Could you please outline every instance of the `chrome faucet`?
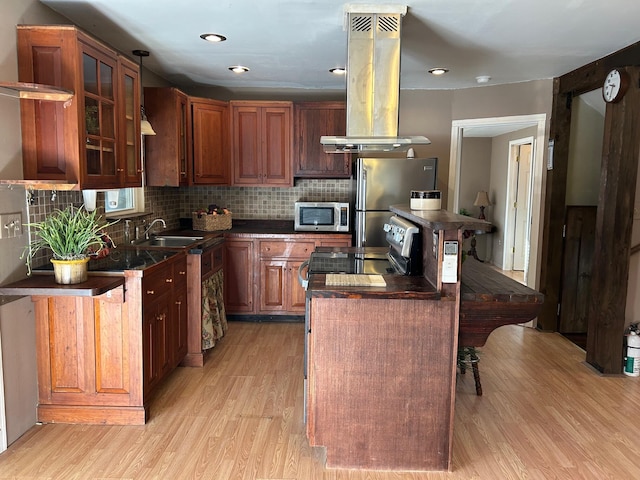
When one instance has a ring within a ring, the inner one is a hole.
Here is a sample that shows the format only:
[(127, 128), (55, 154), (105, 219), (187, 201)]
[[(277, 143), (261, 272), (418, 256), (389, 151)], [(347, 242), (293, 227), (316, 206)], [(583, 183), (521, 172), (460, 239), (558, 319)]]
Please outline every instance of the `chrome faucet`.
[(166, 221), (160, 218), (157, 218), (150, 223), (148, 227), (144, 230), (143, 235), (145, 239), (149, 239), (149, 233), (156, 223), (161, 223), (163, 229), (166, 229)]

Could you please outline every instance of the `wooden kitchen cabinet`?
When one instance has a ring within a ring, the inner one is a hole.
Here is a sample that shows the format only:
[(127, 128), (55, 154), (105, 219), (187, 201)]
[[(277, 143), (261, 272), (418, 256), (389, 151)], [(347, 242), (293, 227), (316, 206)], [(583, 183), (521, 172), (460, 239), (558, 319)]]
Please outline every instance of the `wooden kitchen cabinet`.
[(242, 186), (293, 186), (292, 165), (292, 119), (293, 111), (292, 102), (260, 101), (230, 101), (233, 172), (233, 185)]
[(146, 138), (147, 185), (152, 186), (223, 185), (230, 185), (229, 128), (229, 111), (227, 102), (204, 98), (190, 97), (175, 88), (144, 88), (145, 112), (157, 135)]
[(186, 353), (187, 331), (187, 320), (186, 283), (187, 261), (185, 255), (177, 255), (149, 274), (142, 277), (143, 348), (144, 368), (144, 392), (146, 396), (179, 364)]
[(175, 88), (154, 87), (144, 89), (145, 112), (157, 135), (145, 137), (145, 157), (147, 186), (180, 186), (192, 184), (192, 144), (190, 136), (190, 114), (187, 95)]
[[(143, 360), (140, 350), (143, 333), (135, 315), (136, 300), (130, 296), (136, 293), (122, 287), (122, 285), (95, 296), (81, 295), (70, 295), (66, 292), (57, 292), (52, 288), (40, 295), (33, 296), (36, 322), (36, 343), (38, 366), (38, 421), (45, 423), (81, 423), (129, 425), (144, 424), (146, 420), (142, 382)], [(87, 288), (98, 282), (111, 281), (105, 277), (94, 279), (90, 277)]]
[(255, 314), (260, 315), (304, 315), (306, 293), (298, 281), (298, 268), (318, 246), (347, 247), (351, 245), (351, 234), (309, 234), (303, 233), (270, 235), (257, 233), (253, 234), (244, 233), (237, 236), (228, 232), (225, 236), (225, 256), (224, 261), (225, 283), (225, 308), (228, 314), (241, 315)]
[(115, 50), (89, 36), (74, 26), (19, 26), (17, 27), (19, 80), (23, 82), (47, 84), (73, 91), (75, 95), (70, 102), (43, 102), (36, 100), (21, 100), (21, 120), (23, 143), (23, 173), (26, 180), (51, 180), (77, 184), (77, 188), (117, 188), (142, 185), (140, 151), (140, 112), (139, 69), (135, 63), (118, 54)]
[(205, 185), (229, 185), (230, 179), (229, 150), (228, 146), (229, 138), (229, 108), (227, 103), (216, 100), (190, 97), (189, 102), (191, 106), (193, 145), (193, 183)]
[(298, 268), (304, 261), (308, 260), (315, 247), (314, 241), (295, 240), (287, 241), (259, 240), (260, 272), (259, 293), (260, 297), (259, 314), (273, 313), (304, 314), (305, 296), (304, 290), (298, 282)]
[(344, 136), (346, 132), (346, 104), (342, 102), (297, 102), (294, 107), (294, 130), (295, 134), (294, 141), (295, 160), (294, 177), (324, 178), (349, 178), (351, 174), (351, 154), (333, 154), (325, 153), (320, 142), (320, 137), (324, 135), (335, 136)]
[(232, 314), (249, 314), (254, 313), (255, 309), (254, 296), (255, 287), (254, 278), (254, 242), (250, 239), (234, 239), (225, 237), (224, 256), (224, 272), (225, 276), (224, 289), (225, 308), (227, 313)]

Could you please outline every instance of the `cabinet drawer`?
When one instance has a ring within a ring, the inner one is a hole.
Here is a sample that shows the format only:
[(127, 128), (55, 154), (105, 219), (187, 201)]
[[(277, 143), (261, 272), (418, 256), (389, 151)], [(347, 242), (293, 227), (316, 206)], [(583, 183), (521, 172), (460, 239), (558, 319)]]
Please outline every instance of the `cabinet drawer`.
[(315, 242), (299, 242), (277, 241), (260, 241), (260, 256), (263, 258), (282, 257), (287, 258), (308, 258), (315, 248)]
[(171, 267), (166, 267), (160, 271), (149, 276), (143, 278), (142, 284), (143, 302), (152, 301), (160, 296), (171, 288), (173, 283), (172, 271)]

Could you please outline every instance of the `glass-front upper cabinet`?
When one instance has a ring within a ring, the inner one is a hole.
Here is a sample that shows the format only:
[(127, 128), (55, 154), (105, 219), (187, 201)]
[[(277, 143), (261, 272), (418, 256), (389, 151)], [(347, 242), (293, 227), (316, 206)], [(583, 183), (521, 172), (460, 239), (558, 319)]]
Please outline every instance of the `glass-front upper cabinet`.
[(107, 45), (91, 37), (72, 25), (17, 25), (19, 81), (23, 82), (49, 84), (75, 93), (70, 102), (43, 102), (36, 100), (21, 100), (21, 117), (23, 148), (23, 173), (26, 180), (53, 180), (70, 188), (91, 189), (141, 186), (140, 117), (140, 91), (138, 66), (132, 61), (121, 56)]
[(138, 126), (142, 123), (139, 103), (140, 91), (139, 71), (134, 63), (120, 56), (121, 87), (120, 91), (121, 104), (119, 120), (120, 124), (121, 151), (120, 158), (122, 165), (119, 169), (121, 173), (121, 184), (127, 186), (140, 186), (142, 173), (141, 158), (141, 138)]
[(87, 182), (91, 182), (92, 177), (100, 177), (100, 182), (106, 182), (114, 185), (118, 185), (117, 172), (115, 97), (115, 74), (118, 63), (112, 59), (105, 58), (97, 52), (87, 47), (83, 49), (83, 78), (85, 125), (85, 173)]

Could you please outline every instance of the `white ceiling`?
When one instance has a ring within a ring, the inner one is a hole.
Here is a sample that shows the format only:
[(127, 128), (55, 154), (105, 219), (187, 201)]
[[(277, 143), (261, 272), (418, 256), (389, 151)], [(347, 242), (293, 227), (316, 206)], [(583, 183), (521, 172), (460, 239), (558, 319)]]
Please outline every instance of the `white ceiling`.
[[(143, 60), (144, 66), (174, 84), (181, 87), (218, 86), (236, 92), (259, 89), (298, 90), (302, 92), (345, 91), (345, 79), (328, 73), (329, 68), (346, 65), (347, 34), (343, 27), (345, 5), (359, 3), (334, 0), (40, 0), (45, 4), (126, 54), (135, 49), (150, 50), (151, 56)], [(640, 40), (640, 0), (413, 0), (399, 3), (409, 6), (402, 27), (401, 89), (454, 89), (477, 86), (475, 76), (490, 75), (489, 85), (556, 77)], [(215, 45), (199, 39), (201, 33), (220, 33), (229, 39)], [(447, 75), (435, 78), (425, 72), (436, 65), (451, 69)], [(229, 72), (228, 67), (236, 64), (247, 65), (251, 70), (243, 76)], [(393, 3), (368, 0), (367, 5)]]

